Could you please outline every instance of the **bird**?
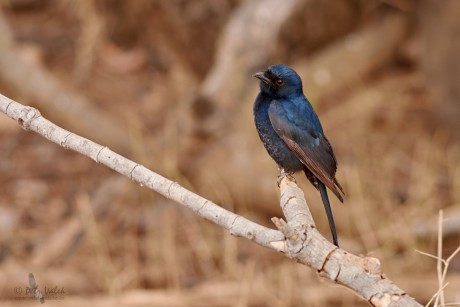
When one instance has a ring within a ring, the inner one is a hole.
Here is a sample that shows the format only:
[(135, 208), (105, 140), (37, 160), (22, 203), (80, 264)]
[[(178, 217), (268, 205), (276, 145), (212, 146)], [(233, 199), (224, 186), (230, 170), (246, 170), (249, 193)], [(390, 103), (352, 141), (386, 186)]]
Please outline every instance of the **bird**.
[(343, 203), (344, 191), (336, 178), (337, 161), (330, 143), (326, 137), (319, 119), (308, 99), (304, 95), (301, 77), (291, 68), (283, 64), (269, 66), (265, 71), (257, 72), (252, 76), (260, 80), (259, 84), (260, 90), (253, 105), (254, 120), (257, 132), (267, 152), (277, 164), (280, 170), (278, 181), (285, 175), (293, 179), (293, 174), (299, 171), (303, 171), (310, 182), (320, 193), (327, 217), (334, 244), (339, 247), (335, 224), (326, 187)]

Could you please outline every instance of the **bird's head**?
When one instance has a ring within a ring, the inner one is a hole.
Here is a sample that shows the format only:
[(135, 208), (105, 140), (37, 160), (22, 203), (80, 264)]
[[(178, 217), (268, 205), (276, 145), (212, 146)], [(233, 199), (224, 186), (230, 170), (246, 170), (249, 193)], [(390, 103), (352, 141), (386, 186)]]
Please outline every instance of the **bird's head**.
[(302, 93), (302, 83), (301, 79), (297, 73), (291, 68), (283, 64), (279, 64), (270, 67), (265, 71), (254, 74), (253, 77), (260, 79), (260, 88), (262, 92), (277, 97), (285, 97), (294, 94)]

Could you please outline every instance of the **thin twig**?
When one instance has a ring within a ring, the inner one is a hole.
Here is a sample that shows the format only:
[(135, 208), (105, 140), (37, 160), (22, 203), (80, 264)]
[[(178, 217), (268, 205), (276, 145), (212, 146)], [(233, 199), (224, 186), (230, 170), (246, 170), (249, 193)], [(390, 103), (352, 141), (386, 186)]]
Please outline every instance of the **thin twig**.
[[(425, 306), (426, 307), (428, 307), (435, 298), (439, 297), (439, 293), (442, 291), (443, 291), (444, 288), (447, 287), (448, 283), (446, 283), (442, 288), (438, 289), (438, 290), (432, 297)], [(428, 255), (430, 254), (425, 254)]]
[(443, 210), (439, 210), (438, 223), (438, 233), (437, 256), (438, 257), (437, 264), (437, 270), (438, 286), (440, 290), (438, 295), (435, 301), (435, 306), (437, 307), (439, 302), (443, 307), (445, 304), (444, 290), (443, 283), (444, 285), (443, 263), (447, 271), (448, 264), (442, 261), (443, 257), (443, 238), (442, 234), (443, 230), (442, 223), (443, 225)]
[(449, 263), (450, 263), (450, 262), (460, 251), (460, 246), (447, 258), (446, 262)]
[(414, 251), (420, 254), (424, 255), (436, 260), (441, 260), (439, 261), (445, 262), (445, 260), (441, 259), (438, 257), (434, 255), (415, 249), (417, 250)]
[(445, 283), (446, 277), (450, 262), (460, 251), (460, 245), (446, 260), (442, 259), (442, 249), (443, 245), (442, 241), (443, 237), (442, 231), (443, 232), (442, 226), (443, 222), (443, 211), (440, 209), (438, 219), (438, 237), (437, 252), (437, 256), (424, 252), (418, 250), (414, 250), (418, 253), (429, 257), (437, 261), (437, 274), (439, 289), (432, 297), (426, 305), (428, 307), (435, 298), (434, 307), (441, 306), (453, 306), (459, 303), (445, 303), (444, 290), (449, 283)]

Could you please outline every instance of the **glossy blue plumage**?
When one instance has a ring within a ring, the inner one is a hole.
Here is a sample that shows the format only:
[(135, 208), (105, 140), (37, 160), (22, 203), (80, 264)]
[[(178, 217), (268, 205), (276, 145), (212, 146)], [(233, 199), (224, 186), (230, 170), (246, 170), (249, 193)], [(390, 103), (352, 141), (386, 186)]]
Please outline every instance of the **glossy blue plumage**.
[(305, 167), (301, 162), (278, 135), (271, 124), (268, 111), (270, 104), (264, 102), (268, 100), (263, 93), (260, 93), (257, 98), (254, 104), (254, 111), (256, 128), (263, 143), (268, 153), (278, 165), (285, 169), (286, 172), (295, 172), (303, 169)]
[(254, 77), (260, 79), (260, 92), (255, 101), (253, 109), (256, 128), (263, 143), (268, 153), (278, 165), (288, 173), (293, 173), (297, 171), (304, 171), (307, 177), (314, 186), (319, 189), (325, 207), (334, 241), (338, 245), (335, 226), (326, 190), (327, 186), (342, 201), (343, 191), (335, 177), (337, 163), (331, 146), (324, 134), (320, 121), (310, 103), (303, 94), (302, 81), (296, 72), (289, 67), (283, 64), (269, 67), (266, 71), (255, 74)]

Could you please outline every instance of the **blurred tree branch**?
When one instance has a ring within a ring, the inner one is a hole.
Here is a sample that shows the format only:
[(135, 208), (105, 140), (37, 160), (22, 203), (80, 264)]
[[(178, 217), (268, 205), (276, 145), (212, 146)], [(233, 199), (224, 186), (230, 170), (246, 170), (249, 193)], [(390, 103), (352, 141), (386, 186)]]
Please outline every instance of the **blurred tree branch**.
[[(246, 79), (237, 76), (247, 76), (256, 69), (264, 65), (272, 51), (276, 46), (279, 31), (283, 25), (295, 11), (299, 4), (310, 0), (287, 0), (283, 1), (273, 0), (244, 1), (232, 15), (224, 28), (220, 37), (214, 63), (200, 87), (197, 94), (190, 103), (191, 119), (188, 123), (187, 131), (191, 132), (190, 139), (187, 150), (189, 153), (197, 153), (198, 157), (202, 150), (206, 150), (208, 144), (215, 141), (215, 137), (219, 135), (228, 124), (230, 120), (227, 115), (240, 103), (238, 98), (247, 86)], [(193, 154), (184, 163), (185, 168), (196, 158)], [(196, 139), (204, 139), (203, 146), (197, 150), (197, 144)], [(273, 15), (269, 12), (278, 12)]]
[(107, 147), (100, 145), (61, 128), (44, 118), (37, 109), (25, 106), (0, 94), (0, 110), (9, 117), (17, 121), (24, 129), (32, 131), (65, 148), (71, 149), (91, 158), (96, 162), (101, 163), (136, 182), (157, 192), (167, 198), (175, 201), (189, 208), (201, 217), (213, 222), (229, 231), (233, 235), (247, 238), (265, 247), (285, 253), (289, 258), (306, 265), (317, 271), (320, 275), (334, 282), (350, 289), (357, 295), (366, 300), (373, 306), (421, 306), (401, 289), (385, 276), (380, 267), (379, 259), (368, 257), (358, 257), (336, 247), (329, 242), (318, 232), (302, 192), (295, 183), (284, 178), (280, 184), (281, 196), (280, 204), (287, 221), (277, 218), (272, 219), (279, 231), (273, 230), (257, 224), (241, 216), (229, 211), (206, 199), (186, 189), (178, 184), (114, 152)]
[(330, 44), (319, 53), (305, 60), (298, 61), (294, 66), (302, 77), (303, 82), (307, 88), (308, 96), (314, 101), (321, 95), (328, 93), (335, 93), (344, 88), (351, 87), (355, 84), (359, 84), (364, 78), (377, 70), (392, 60), (397, 50), (408, 34), (409, 24), (407, 17), (402, 14), (392, 13), (381, 20), (358, 30), (337, 41)]
[(128, 134), (119, 124), (114, 122), (108, 115), (94, 106), (82, 96), (73, 91), (65, 88), (50, 72), (38, 63), (28, 60), (22, 55), (19, 47), (15, 44), (12, 34), (3, 14), (0, 9), (0, 79), (5, 82), (8, 86), (14, 89), (22, 95), (33, 101), (46, 113), (58, 122), (66, 123), (68, 127), (85, 135), (90, 135), (98, 140), (103, 140), (112, 144), (119, 150), (126, 151), (126, 146), (130, 143)]
[(450, 129), (450, 133), (455, 137), (460, 137), (459, 129), (460, 107), (460, 88), (458, 85), (460, 78), (460, 62), (458, 58), (460, 51), (460, 23), (458, 22), (460, 17), (460, 2), (455, 0), (438, 1), (428, 0), (421, 1), (419, 12), (419, 21), (421, 32), (420, 36), (421, 40), (420, 57), (422, 70), (425, 74), (426, 84), (431, 91), (436, 102), (436, 112), (441, 123)]

